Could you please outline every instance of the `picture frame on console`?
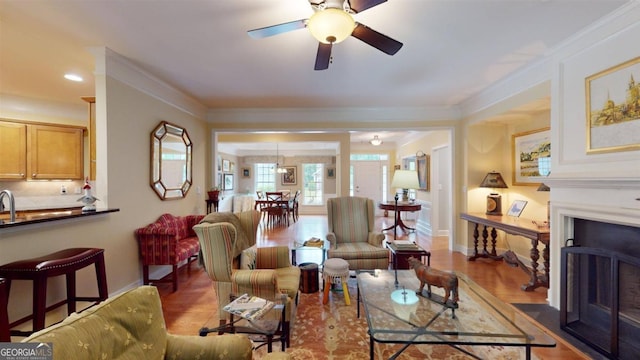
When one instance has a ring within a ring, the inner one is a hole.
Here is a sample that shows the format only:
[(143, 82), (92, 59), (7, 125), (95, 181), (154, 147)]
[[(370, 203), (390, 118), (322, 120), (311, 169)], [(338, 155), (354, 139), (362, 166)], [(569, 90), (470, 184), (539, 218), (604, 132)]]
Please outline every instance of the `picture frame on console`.
[(551, 139), (549, 127), (515, 134), (512, 135), (512, 179), (513, 185), (520, 185), (539, 186), (549, 174), (551, 163)]
[(515, 200), (511, 205), (507, 213), (508, 216), (519, 217), (523, 211), (528, 202), (524, 200)]
[(640, 91), (640, 56), (599, 72), (590, 76), (585, 79), (585, 97), (587, 114), (587, 128), (586, 150), (587, 154), (628, 151), (640, 149)]

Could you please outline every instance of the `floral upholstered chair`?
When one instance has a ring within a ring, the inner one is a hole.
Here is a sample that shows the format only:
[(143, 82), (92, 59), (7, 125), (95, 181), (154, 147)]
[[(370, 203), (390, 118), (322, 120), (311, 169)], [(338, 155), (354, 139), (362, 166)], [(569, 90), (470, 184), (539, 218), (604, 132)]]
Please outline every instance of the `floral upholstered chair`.
[(290, 325), (295, 313), (300, 279), (300, 268), (291, 265), (288, 246), (283, 246), (256, 248), (256, 234), (261, 215), (259, 211), (254, 210), (238, 213), (213, 213), (206, 216), (201, 222), (193, 228), (199, 239), (203, 264), (209, 276), (214, 282), (214, 287), (218, 296), (218, 312), (221, 325), (225, 324), (230, 315), (222, 309), (229, 302), (231, 294), (240, 295), (245, 293), (267, 299), (274, 300), (284, 294), (288, 295), (285, 310), (285, 320), (283, 324), (283, 331), (287, 336), (287, 346), (289, 346)]
[(386, 236), (380, 232), (374, 230), (374, 205), (371, 199), (360, 197), (341, 197), (328, 199), (327, 203), (328, 217), (328, 229), (327, 240), (331, 243), (328, 252), (328, 258), (341, 258), (349, 262), (349, 270), (363, 270), (386, 269), (389, 264), (389, 251), (381, 245)]

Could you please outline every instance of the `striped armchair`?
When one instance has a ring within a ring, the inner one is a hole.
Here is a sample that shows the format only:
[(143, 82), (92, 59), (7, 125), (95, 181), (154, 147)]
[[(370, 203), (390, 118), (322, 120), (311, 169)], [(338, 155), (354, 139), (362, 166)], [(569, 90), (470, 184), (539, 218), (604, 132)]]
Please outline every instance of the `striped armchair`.
[(283, 332), (286, 336), (286, 343), (289, 347), (290, 325), (295, 313), (300, 279), (300, 268), (291, 265), (288, 246), (282, 246), (258, 248), (253, 247), (256, 243), (256, 234), (261, 215), (259, 211), (253, 210), (239, 213), (219, 213), (207, 215), (200, 224), (193, 227), (200, 241), (202, 261), (209, 276), (214, 282), (214, 287), (218, 296), (218, 313), (221, 325), (226, 324), (229, 314), (222, 309), (229, 301), (229, 296), (233, 294), (240, 295), (245, 293), (273, 300), (285, 293), (287, 294)]
[(374, 205), (371, 199), (359, 197), (341, 197), (328, 199), (327, 203), (328, 217), (328, 229), (327, 240), (331, 243), (328, 252), (328, 258), (342, 258), (348, 262), (350, 270), (362, 270), (387, 269), (389, 264), (389, 251), (381, 245), (386, 235), (374, 231)]

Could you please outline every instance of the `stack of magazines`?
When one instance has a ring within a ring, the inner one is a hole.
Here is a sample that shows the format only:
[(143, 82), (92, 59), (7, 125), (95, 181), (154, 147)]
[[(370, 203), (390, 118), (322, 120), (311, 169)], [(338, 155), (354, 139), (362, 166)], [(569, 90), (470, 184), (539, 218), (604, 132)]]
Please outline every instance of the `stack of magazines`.
[(406, 240), (395, 240), (389, 243), (396, 249), (401, 250), (413, 250), (418, 249), (418, 247), (414, 242)]
[(271, 309), (274, 307), (275, 303), (269, 300), (254, 296), (250, 296), (247, 294), (243, 294), (224, 307), (223, 309), (228, 312), (246, 319), (249, 320), (257, 320), (261, 318)]

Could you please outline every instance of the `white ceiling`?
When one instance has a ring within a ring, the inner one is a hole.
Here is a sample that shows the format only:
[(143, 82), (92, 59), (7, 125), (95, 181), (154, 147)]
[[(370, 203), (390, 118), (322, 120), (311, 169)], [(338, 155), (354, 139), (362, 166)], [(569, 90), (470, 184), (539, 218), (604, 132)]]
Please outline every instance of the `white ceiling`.
[[(395, 56), (389, 56), (352, 37), (333, 47), (333, 61), (327, 71), (313, 71), (318, 42), (304, 29), (258, 40), (248, 37), (246, 30), (307, 18), (313, 13), (307, 0), (166, 0), (162, 1), (122, 0), (0, 0), (0, 94), (79, 104), (81, 96), (93, 95), (93, 59), (86, 48), (104, 45), (127, 58), (151, 74), (189, 95), (210, 109), (259, 108), (315, 108), (454, 107), (485, 88), (527, 64), (536, 61), (589, 25), (628, 2), (619, 0), (391, 0), (354, 16), (358, 21), (405, 44)], [(65, 72), (77, 72), (85, 78), (85, 83), (72, 83), (61, 78)], [(374, 133), (363, 133), (363, 139), (371, 138)]]

